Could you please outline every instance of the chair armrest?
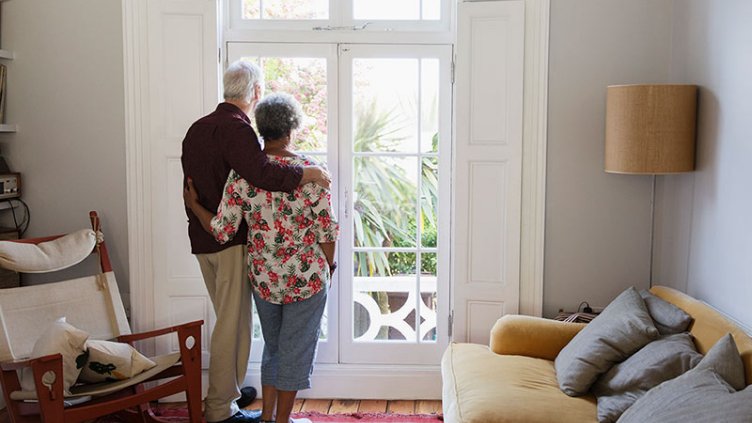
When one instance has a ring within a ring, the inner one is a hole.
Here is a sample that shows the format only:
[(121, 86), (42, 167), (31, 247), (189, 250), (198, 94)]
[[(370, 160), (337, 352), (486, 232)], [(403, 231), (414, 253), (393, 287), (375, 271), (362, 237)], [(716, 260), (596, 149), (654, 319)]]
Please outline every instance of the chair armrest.
[(16, 360), (0, 362), (0, 367), (3, 371), (7, 371), (18, 370), (31, 366), (31, 359), (20, 359)]
[(62, 360), (62, 355), (58, 353), (54, 353), (49, 355), (26, 359), (20, 359), (8, 361), (0, 362), (0, 369), (5, 370), (3, 371), (19, 370), (24, 368), (31, 367), (33, 362), (52, 362), (58, 360)]
[(174, 326), (150, 331), (127, 335), (122, 335), (117, 337), (117, 342), (129, 343), (129, 344), (136, 341), (155, 337), (179, 331), (179, 330), (198, 326), (199, 327), (203, 325), (203, 320), (198, 320)]
[(505, 315), (496, 322), (491, 331), (490, 348), (493, 352), (503, 355), (519, 355), (550, 360), (554, 360), (562, 348), (586, 325), (582, 323), (572, 323), (521, 315)]
[(62, 416), (64, 392), (63, 387), (64, 383), (63, 360), (61, 353), (56, 353), (31, 359), (7, 361), (0, 363), (2, 383), (4, 391), (4, 398), (7, 404), (11, 404), (10, 397), (11, 393), (22, 389), (17, 370), (31, 367), (36, 394), (36, 398), (42, 410), (48, 410), (52, 416)]

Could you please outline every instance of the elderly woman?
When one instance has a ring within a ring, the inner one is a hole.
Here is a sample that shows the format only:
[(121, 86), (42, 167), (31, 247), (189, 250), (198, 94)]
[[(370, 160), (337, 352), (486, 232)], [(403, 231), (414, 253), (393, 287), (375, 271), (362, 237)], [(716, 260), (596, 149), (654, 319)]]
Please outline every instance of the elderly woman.
[[(262, 422), (310, 422), (306, 419), (290, 419), (291, 410), (298, 390), (310, 388), (310, 379), (330, 278), (335, 268), (334, 254), (339, 228), (333, 217), (329, 190), (311, 183), (297, 188), (292, 194), (266, 191), (250, 185), (232, 170), (225, 185), (223, 198), (215, 216), (199, 204), (195, 190), (190, 180), (184, 195), (185, 203), (199, 218), (203, 227), (221, 243), (232, 239), (244, 218), (249, 227), (247, 244), (249, 276), (265, 342), (261, 371), (263, 403)], [(264, 140), (264, 151), (270, 160), (284, 164), (306, 166), (315, 164), (312, 160), (294, 152), (291, 143), (303, 117), (300, 105), (290, 94), (270, 94), (260, 101), (255, 110), (256, 127)]]

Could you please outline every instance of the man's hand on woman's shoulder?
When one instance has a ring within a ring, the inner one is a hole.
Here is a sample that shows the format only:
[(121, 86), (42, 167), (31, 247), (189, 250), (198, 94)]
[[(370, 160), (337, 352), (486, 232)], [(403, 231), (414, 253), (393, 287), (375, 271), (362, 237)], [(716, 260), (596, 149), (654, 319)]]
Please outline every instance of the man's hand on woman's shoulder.
[(300, 184), (302, 185), (308, 183), (313, 182), (322, 187), (330, 190), (331, 184), (331, 178), (328, 172), (322, 168), (318, 166), (303, 166), (303, 175)]

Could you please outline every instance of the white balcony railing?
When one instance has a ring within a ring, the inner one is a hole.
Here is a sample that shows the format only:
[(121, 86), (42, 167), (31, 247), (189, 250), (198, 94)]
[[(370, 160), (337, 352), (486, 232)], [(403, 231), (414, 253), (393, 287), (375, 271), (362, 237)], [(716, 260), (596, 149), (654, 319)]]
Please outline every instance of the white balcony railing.
[[(436, 314), (435, 305), (425, 303), (422, 298), (417, 299), (416, 276), (393, 276), (391, 277), (354, 277), (353, 300), (362, 306), (368, 316), (368, 326), (363, 332), (363, 328), (356, 328), (356, 333), (363, 333), (354, 340), (360, 342), (375, 341), (382, 327), (393, 328), (401, 334), (406, 342), (417, 342), (419, 334), (424, 341), (426, 335), (436, 328)], [(370, 294), (376, 292), (385, 292), (390, 297), (408, 295), (403, 305), (396, 310), (390, 310), (387, 314), (383, 313), (377, 302)], [(420, 288), (421, 298), (425, 294), (436, 294), (437, 277), (421, 275), (420, 280)], [(405, 319), (415, 311), (419, 303), (420, 305), (418, 312), (422, 321), (416, 334), (415, 321), (409, 322)], [(431, 295), (430, 299), (436, 296)]]

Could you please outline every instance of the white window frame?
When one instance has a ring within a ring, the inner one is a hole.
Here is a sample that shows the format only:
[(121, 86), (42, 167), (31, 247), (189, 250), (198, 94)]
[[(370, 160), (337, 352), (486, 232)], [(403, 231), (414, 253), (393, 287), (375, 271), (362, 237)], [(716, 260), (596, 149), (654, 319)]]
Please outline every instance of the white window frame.
[[(436, 290), (439, 301), (436, 326), (438, 340), (419, 344), (389, 341), (385, 342), (361, 343), (352, 341), (353, 294), (351, 289), (339, 290), (340, 286), (352, 287), (354, 281), (350, 266), (344, 265), (335, 275), (332, 289), (329, 293), (328, 324), (328, 340), (319, 344), (317, 363), (331, 363), (390, 364), (395, 362), (395, 357), (400, 357), (400, 364), (436, 364), (449, 340), (448, 316), (450, 307), (449, 287), (450, 269), (450, 246), (451, 116), (451, 67), (452, 47), (445, 45), (384, 45), (256, 43), (233, 42), (227, 44), (227, 61), (233, 61), (245, 57), (321, 57), (327, 60), (329, 96), (327, 104), (328, 122), (327, 141), (327, 159), (334, 183), (333, 205), (340, 219), (341, 234), (338, 250), (338, 262), (351, 263), (353, 253), (352, 240), (352, 213), (345, 212), (352, 198), (353, 176), (348, 165), (340, 167), (340, 163), (351, 163), (356, 154), (352, 152), (351, 128), (353, 123), (351, 114), (346, 112), (352, 109), (351, 96), (350, 62), (343, 58), (343, 51), (354, 50), (366, 55), (360, 57), (419, 58), (423, 57), (438, 58), (440, 62), (440, 144), (438, 153), (420, 153), (421, 157), (439, 157), (439, 237), (437, 241), (437, 275)], [(260, 361), (264, 340), (254, 340), (251, 355), (251, 361)], [(400, 156), (418, 156), (418, 154), (396, 154)]]
[[(446, 208), (445, 212), (440, 211), (440, 224), (447, 228), (439, 228), (441, 238), (437, 241), (443, 249), (436, 253), (444, 259), (439, 260), (437, 291), (440, 299), (437, 314), (437, 345), (446, 346), (450, 336), (448, 318), (451, 303), (449, 287), (451, 272), (449, 267), (451, 179), (451, 97), (452, 71), (451, 67), (456, 7), (454, 0), (442, 0), (441, 19), (436, 21), (364, 21), (352, 19), (353, 11), (351, 0), (330, 0), (329, 20), (245, 20), (241, 18), (241, 0), (225, 0), (220, 3), (223, 28), (221, 35), (225, 64), (236, 59), (241, 45), (245, 45), (246, 56), (255, 56), (253, 46), (267, 45), (264, 51), (275, 51), (268, 55), (287, 56), (291, 54), (286, 46), (292, 46), (297, 51), (305, 52), (306, 45), (316, 50), (322, 44), (336, 48), (351, 45), (356, 48), (367, 44), (388, 45), (392, 51), (399, 50), (400, 54), (389, 57), (410, 57), (410, 48), (449, 49), (448, 57), (440, 58), (442, 69), (442, 94), (447, 98), (446, 115), (442, 119), (440, 156), (440, 208)], [(338, 352), (327, 350), (338, 346), (321, 344), (317, 361), (322, 362), (357, 363), (372, 364), (394, 362), (393, 357), (402, 357), (401, 363), (425, 364), (438, 362), (443, 348), (428, 344), (416, 348), (416, 344), (401, 345), (389, 341), (390, 349), (373, 348), (368, 344), (353, 344), (353, 348), (345, 347), (341, 337)], [(329, 87), (340, 86), (334, 92), (330, 91), (333, 101), (328, 101), (329, 125), (328, 140), (337, 140), (337, 132), (349, 127), (351, 117), (341, 111), (348, 110), (346, 95), (341, 89), (349, 82), (349, 76), (339, 75), (341, 79)], [(339, 336), (351, 336), (352, 292), (332, 291), (330, 295), (339, 297), (338, 306), (348, 308), (339, 310), (340, 316), (329, 311), (329, 336), (333, 336), (332, 323), (336, 317), (345, 322), (339, 329)], [(328, 152), (329, 164), (352, 160), (351, 146), (346, 142), (339, 142), (339, 157)], [(335, 199), (340, 198), (338, 214), (343, 221), (345, 194), (344, 184), (338, 183)], [(352, 220), (339, 222), (343, 229), (340, 241), (345, 243), (347, 234), (352, 224)], [(338, 278), (349, 277), (349, 282), (335, 280), (334, 284), (352, 287), (352, 275), (341, 271)], [(345, 249), (340, 248), (339, 261), (343, 263), (352, 261), (352, 250), (347, 247), (348, 258), (342, 253)], [(333, 173), (335, 180), (350, 181), (351, 177), (337, 169)], [(337, 78), (336, 72), (341, 72), (345, 67), (335, 68), (338, 61), (335, 55), (335, 67), (329, 67), (329, 78)], [(252, 361), (258, 360), (257, 354), (261, 349), (253, 345)], [(337, 27), (334, 29), (314, 30), (314, 27)], [(338, 117), (340, 126), (332, 127)], [(366, 25), (363, 29), (351, 29), (346, 27), (360, 27)], [(329, 148), (338, 143), (329, 142)]]
[(225, 42), (232, 41), (267, 42), (357, 43), (432, 44), (451, 44), (454, 40), (454, 36), (456, 5), (454, 0), (442, 0), (440, 20), (425, 21), (417, 20), (356, 20), (352, 18), (352, 0), (330, 0), (330, 12), (329, 19), (306, 20), (245, 20), (240, 17), (242, 0), (223, 0), (222, 5), (223, 29), (222, 38)]

